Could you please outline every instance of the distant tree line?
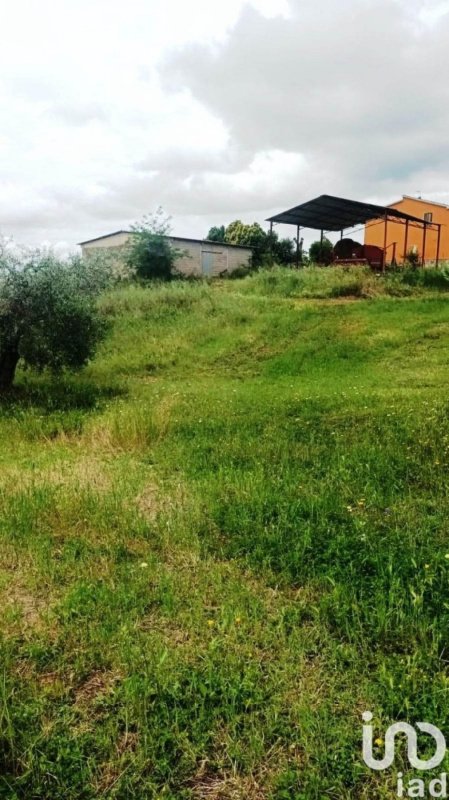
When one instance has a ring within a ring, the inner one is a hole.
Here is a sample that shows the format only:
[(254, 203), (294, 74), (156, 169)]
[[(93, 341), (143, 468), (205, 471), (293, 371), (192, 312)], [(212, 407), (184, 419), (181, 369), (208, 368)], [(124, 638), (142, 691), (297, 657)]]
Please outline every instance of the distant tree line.
[(295, 243), (293, 239), (279, 237), (275, 231), (265, 232), (259, 223), (246, 224), (237, 220), (226, 226), (215, 226), (210, 229), (206, 238), (211, 241), (247, 246), (252, 248), (253, 256), (252, 260), (253, 266), (257, 267), (266, 264), (275, 263), (286, 265), (294, 262), (295, 252)]

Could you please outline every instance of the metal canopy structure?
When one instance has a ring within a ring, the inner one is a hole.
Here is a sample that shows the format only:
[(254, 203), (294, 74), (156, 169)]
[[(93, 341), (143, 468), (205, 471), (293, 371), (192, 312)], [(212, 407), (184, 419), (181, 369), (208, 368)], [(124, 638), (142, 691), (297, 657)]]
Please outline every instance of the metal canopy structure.
[(389, 221), (405, 225), (405, 232), (404, 253), (407, 252), (408, 229), (410, 225), (423, 228), (423, 264), (424, 266), (427, 228), (436, 228), (438, 232), (438, 241), (436, 262), (438, 266), (441, 225), (429, 222), (392, 207), (378, 205), (327, 195), (322, 195), (307, 202), (268, 218), (271, 232), (274, 224), (287, 224), (297, 226), (297, 259), (299, 263), (299, 233), (301, 228), (307, 228), (321, 230), (321, 241), (325, 232), (341, 232), (342, 237), (344, 231), (377, 219), (383, 220), (385, 227), (385, 236), (383, 262), (382, 267), (385, 268), (387, 244), (387, 227)]
[(341, 231), (367, 222), (374, 219), (387, 218), (412, 222), (423, 224), (423, 220), (395, 209), (327, 195), (323, 195), (272, 217), (266, 220), (273, 223), (292, 224), (297, 226), (326, 231)]

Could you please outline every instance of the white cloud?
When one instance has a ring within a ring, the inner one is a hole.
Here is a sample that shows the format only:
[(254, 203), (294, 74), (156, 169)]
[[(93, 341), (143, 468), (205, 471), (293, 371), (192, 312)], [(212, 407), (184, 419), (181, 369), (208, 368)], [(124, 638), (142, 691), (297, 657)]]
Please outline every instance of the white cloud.
[(435, 26), (441, 18), (449, 14), (449, 2), (445, 0), (442, 2), (435, 2), (435, 0), (429, 0), (429, 2), (424, 3), (419, 12), (419, 20), (430, 26)]
[(239, 217), (262, 221), (268, 214), (323, 192), (387, 201), (404, 192), (420, 191), (437, 199), (449, 198), (449, 156), (446, 144), (449, 119), (448, 87), (444, 78), (449, 67), (449, 3), (438, 0), (269, 0), (190, 1), (129, 0), (125, 8), (116, 0), (41, 0), (40, 4), (27, 0), (5, 1), (0, 10), (0, 176), (0, 229), (27, 243), (60, 242), (62, 246), (125, 225), (162, 203), (174, 219), (176, 233), (202, 235), (211, 224)]

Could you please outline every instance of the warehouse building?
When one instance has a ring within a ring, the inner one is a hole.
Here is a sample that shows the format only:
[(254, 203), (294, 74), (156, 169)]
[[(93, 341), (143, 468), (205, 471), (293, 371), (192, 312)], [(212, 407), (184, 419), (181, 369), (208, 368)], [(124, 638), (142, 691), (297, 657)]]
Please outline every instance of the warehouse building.
[[(229, 274), (241, 267), (247, 267), (251, 264), (252, 249), (246, 246), (173, 236), (167, 236), (172, 246), (183, 253), (176, 261), (175, 267), (177, 271), (185, 275), (213, 277)], [(79, 243), (84, 257), (97, 253), (103, 250), (110, 251), (120, 258), (120, 252), (124, 251), (133, 232), (122, 230)]]

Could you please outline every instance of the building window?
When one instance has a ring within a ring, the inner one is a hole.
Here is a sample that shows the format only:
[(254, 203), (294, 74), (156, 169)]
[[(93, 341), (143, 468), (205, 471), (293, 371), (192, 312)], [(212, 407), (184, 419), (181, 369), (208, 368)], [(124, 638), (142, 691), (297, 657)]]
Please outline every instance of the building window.
[(433, 217), (433, 213), (431, 212), (426, 212), (424, 215), (424, 221), (427, 223), (432, 223)]

